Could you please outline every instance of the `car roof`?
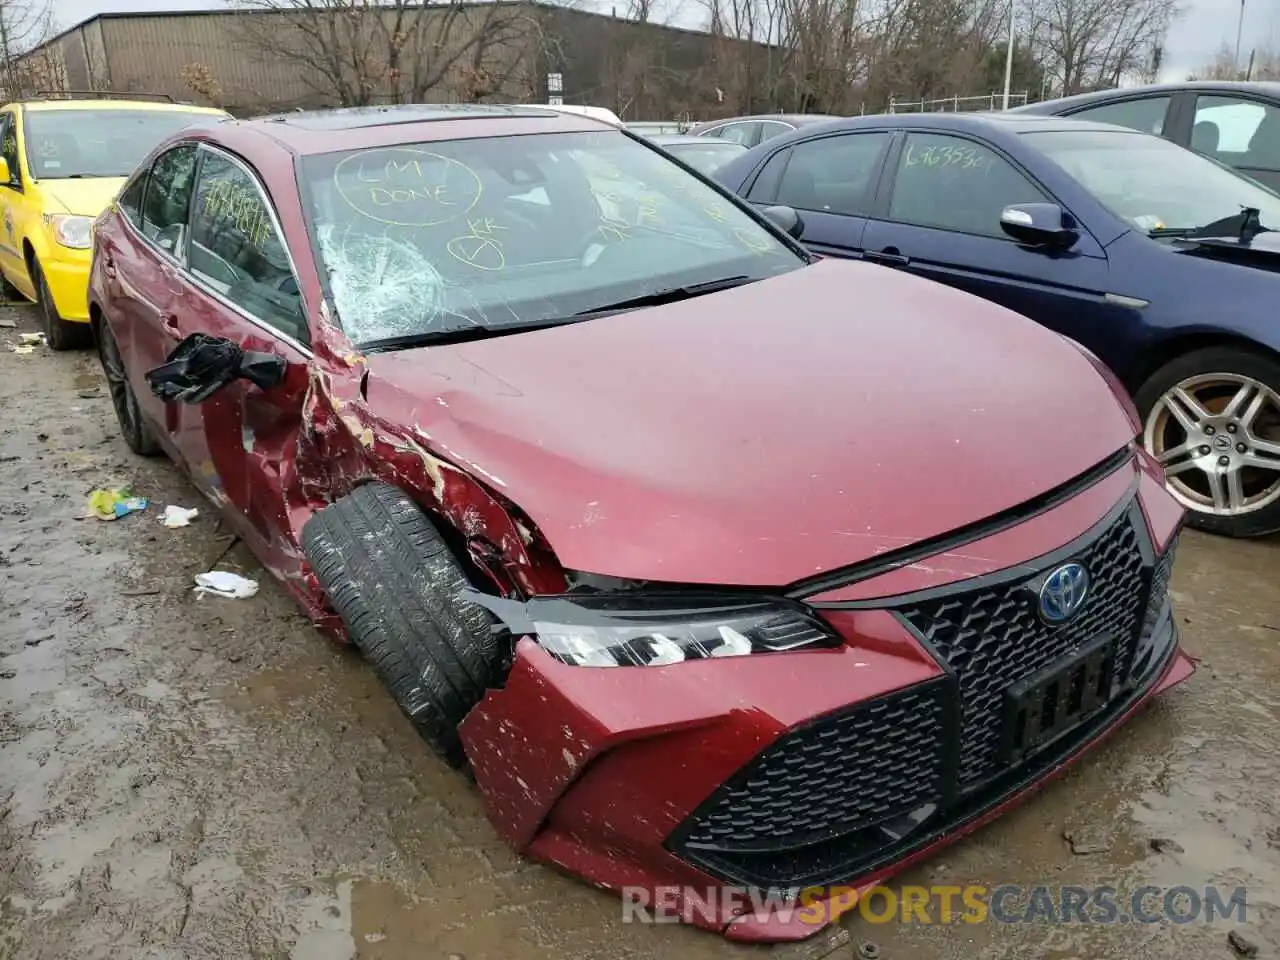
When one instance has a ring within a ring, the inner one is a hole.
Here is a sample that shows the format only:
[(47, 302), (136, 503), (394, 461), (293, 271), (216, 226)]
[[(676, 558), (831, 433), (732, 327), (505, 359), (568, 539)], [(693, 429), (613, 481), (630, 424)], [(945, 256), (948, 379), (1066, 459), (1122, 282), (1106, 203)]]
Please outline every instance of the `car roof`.
[(698, 124), (699, 127), (706, 127), (734, 122), (761, 121), (781, 121), (796, 125), (800, 125), (834, 119), (842, 119), (837, 115), (813, 114), (766, 114), (762, 115), (750, 115), (733, 117), (704, 121)]
[(1195, 92), (1247, 93), (1280, 100), (1280, 82), (1262, 81), (1228, 81), (1202, 80), (1155, 84), (1095, 91), (1016, 107), (1010, 111), (1025, 114), (1054, 112), (1061, 109), (1098, 101), (1126, 99), (1164, 93)]
[(37, 112), (72, 110), (118, 111), (123, 110), (135, 111), (176, 112), (203, 114), (213, 116), (231, 116), (223, 109), (184, 103), (122, 98), (99, 99), (95, 98), (59, 98), (55, 99), (37, 99), (14, 101), (26, 111)]
[(714, 148), (737, 147), (745, 150), (746, 148), (732, 141), (695, 136), (687, 134), (656, 134), (645, 138), (653, 142), (664, 145), (690, 145), (704, 148), (710, 146)]
[(581, 115), (534, 106), (489, 104), (414, 104), (371, 107), (355, 107), (273, 114), (235, 122), (235, 126), (266, 134), (294, 154), (313, 154), (417, 142), (515, 135), (544, 132), (590, 132), (619, 130), (613, 124)]
[[(833, 131), (871, 127), (892, 128), (944, 129), (966, 131), (982, 134), (1016, 134), (1062, 130), (1080, 131), (1087, 130), (1137, 132), (1100, 122), (1063, 117), (1007, 112), (984, 112), (905, 113), (872, 115), (844, 118), (823, 124), (822, 129)], [(798, 132), (786, 135), (785, 140), (799, 139)], [(806, 128), (804, 134), (811, 135), (816, 131)], [(784, 138), (777, 138), (777, 142), (783, 142)]]

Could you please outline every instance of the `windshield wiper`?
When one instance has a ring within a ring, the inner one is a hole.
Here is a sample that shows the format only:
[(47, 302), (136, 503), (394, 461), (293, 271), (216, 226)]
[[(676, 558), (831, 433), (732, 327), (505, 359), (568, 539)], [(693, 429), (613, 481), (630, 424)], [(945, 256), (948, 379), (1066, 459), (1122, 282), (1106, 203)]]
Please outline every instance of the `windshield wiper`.
[(1248, 245), (1259, 233), (1274, 232), (1269, 228), (1263, 226), (1260, 219), (1260, 209), (1252, 207), (1243, 207), (1239, 213), (1227, 216), (1198, 227), (1184, 228), (1157, 228), (1149, 231), (1148, 235), (1154, 238), (1198, 238), (1202, 239), (1236, 237), (1241, 245)]
[(493, 326), (474, 325), (393, 337), (381, 338), (359, 344), (358, 349), (365, 354), (390, 352), (427, 346), (455, 344), (564, 325), (588, 318), (575, 316)]
[(615, 302), (599, 305), (577, 313), (573, 317), (582, 319), (607, 313), (618, 312), (648, 306), (656, 306), (692, 298), (740, 286), (755, 281), (755, 278), (741, 275), (660, 290)]

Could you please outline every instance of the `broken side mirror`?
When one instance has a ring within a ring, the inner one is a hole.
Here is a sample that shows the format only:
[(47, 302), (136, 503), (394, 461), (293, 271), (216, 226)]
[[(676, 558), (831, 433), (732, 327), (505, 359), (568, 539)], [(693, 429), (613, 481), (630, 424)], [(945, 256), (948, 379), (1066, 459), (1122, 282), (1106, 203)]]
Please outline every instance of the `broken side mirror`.
[(760, 211), (763, 216), (794, 239), (798, 239), (802, 236), (804, 229), (804, 223), (798, 212), (794, 208), (784, 205), (773, 205), (764, 208)]
[(245, 379), (265, 390), (278, 385), (284, 378), (287, 368), (287, 360), (271, 353), (244, 351), (235, 341), (196, 333), (185, 338), (168, 357), (166, 363), (147, 372), (145, 376), (154, 395), (166, 401), (178, 401), (189, 404), (201, 403), (236, 379)]

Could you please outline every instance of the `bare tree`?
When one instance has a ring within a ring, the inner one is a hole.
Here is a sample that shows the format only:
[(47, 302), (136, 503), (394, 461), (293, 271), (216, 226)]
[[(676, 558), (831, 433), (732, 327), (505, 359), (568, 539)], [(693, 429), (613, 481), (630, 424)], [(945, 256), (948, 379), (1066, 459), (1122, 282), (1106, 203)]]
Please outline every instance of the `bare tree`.
[(1094, 89), (1117, 87), (1124, 77), (1149, 71), (1155, 49), (1161, 45), (1170, 25), (1179, 12), (1177, 0), (1032, 0), (1026, 20), (1028, 30), (1039, 51), (1048, 71), (1063, 95)]
[(1245, 79), (1274, 81), (1280, 79), (1280, 53), (1269, 47), (1262, 47), (1249, 52), (1246, 62), (1236, 64), (1233, 49), (1224, 43), (1219, 49), (1210, 63), (1193, 72), (1187, 79), (1222, 80), (1236, 80)]
[(27, 59), (31, 62), (23, 63), (19, 59), (45, 41), (53, 33), (52, 0), (0, 0), (0, 60), (3, 64), (5, 92), (9, 98), (33, 92), (35, 82), (56, 79), (52, 63), (43, 63), (44, 58)]
[(471, 4), (449, 0), (425, 3), (420, 0), (238, 0), (240, 7), (260, 15), (240, 18), (241, 40), (261, 57), (297, 65), (299, 78), (321, 102), (345, 106), (424, 101), (446, 93), (459, 100), (479, 100), (496, 94), (509, 82), (518, 81), (540, 39), (537, 19), (518, 1)]

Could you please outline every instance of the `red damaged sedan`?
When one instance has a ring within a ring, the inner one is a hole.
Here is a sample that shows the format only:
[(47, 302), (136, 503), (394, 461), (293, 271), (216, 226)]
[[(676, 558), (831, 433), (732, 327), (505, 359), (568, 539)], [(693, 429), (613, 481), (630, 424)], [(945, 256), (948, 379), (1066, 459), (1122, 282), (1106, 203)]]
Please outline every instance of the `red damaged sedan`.
[[(1166, 589), (1182, 514), (1134, 438), (1140, 429), (1125, 394), (1085, 351), (1016, 314), (968, 295), (888, 268), (809, 257), (784, 231), (794, 211), (757, 212), (629, 133), (586, 118), (527, 107), (412, 107), (288, 114), (185, 131), (155, 150), (96, 225), (90, 300), (96, 340), (124, 437), (135, 452), (172, 456), (319, 625), (355, 642), (425, 739), (449, 762), (472, 770), (495, 828), (517, 849), (610, 888), (777, 891), (871, 885), (979, 825), (1075, 758), (1192, 668), (1179, 650)], [(817, 927), (729, 896), (691, 919), (741, 940), (801, 939)]]

